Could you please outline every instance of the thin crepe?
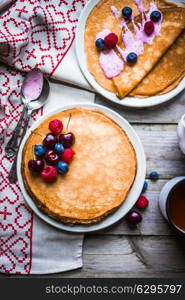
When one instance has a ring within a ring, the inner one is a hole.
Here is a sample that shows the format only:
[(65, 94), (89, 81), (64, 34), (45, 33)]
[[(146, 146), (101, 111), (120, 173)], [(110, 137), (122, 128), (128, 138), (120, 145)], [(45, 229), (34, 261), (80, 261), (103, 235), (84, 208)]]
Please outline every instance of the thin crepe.
[[(123, 47), (121, 36), (122, 29), (119, 26), (121, 19), (116, 20), (114, 16), (111, 13), (110, 8), (113, 4), (120, 12), (123, 6), (129, 6), (133, 9), (135, 16), (139, 15), (136, 5), (134, 0), (129, 1), (125, 0), (103, 0), (93, 9), (86, 23), (85, 36), (85, 48), (88, 68), (98, 83), (106, 89), (115, 93), (116, 93), (116, 88), (114, 85), (112, 80), (106, 78), (102, 70), (99, 65), (99, 54), (94, 44), (97, 33), (107, 28), (119, 35), (119, 46)], [(127, 92), (133, 96), (141, 97), (145, 97), (158, 94), (165, 93), (176, 87), (184, 75), (184, 63), (175, 62), (175, 57), (177, 52), (179, 53), (178, 60), (179, 61), (185, 57), (185, 47), (183, 47), (183, 53), (180, 43), (178, 43), (178, 36), (183, 29), (179, 28), (176, 32), (176, 35), (169, 45), (164, 52), (164, 58), (167, 54), (167, 58), (164, 63), (161, 59), (162, 53), (153, 65), (150, 70), (145, 72), (146, 73), (131, 89)], [(169, 3), (162, 0), (155, 1), (155, 2), (160, 10), (167, 9), (171, 9), (171, 11), (175, 11), (175, 15), (182, 15), (182, 27), (184, 27), (185, 18), (183, 9), (181, 8), (176, 12), (177, 6), (173, 3)], [(169, 25), (169, 31), (167, 36), (171, 36), (171, 27), (174, 26), (180, 27), (179, 20), (175, 21), (175, 18), (172, 18), (171, 25)], [(150, 0), (143, 1), (145, 11), (148, 11)], [(170, 65), (171, 72), (160, 72), (167, 69), (165, 65)], [(150, 76), (153, 72), (152, 81), (149, 79), (149, 85), (146, 84), (148, 76)], [(170, 54), (168, 57), (168, 49), (173, 43), (174, 47), (169, 48)], [(161, 62), (163, 62), (162, 66), (160, 67)], [(158, 67), (155, 68), (156, 62)], [(125, 83), (119, 82), (120, 85)], [(151, 83), (155, 81), (155, 85)], [(180, 77), (177, 76), (181, 73)], [(163, 79), (160, 79), (162, 75)], [(145, 78), (146, 82), (144, 83)], [(160, 88), (161, 81), (162, 83)], [(122, 74), (124, 74), (123, 70)]]
[(184, 61), (185, 57), (185, 30), (174, 43), (167, 52), (159, 61), (155, 67), (152, 70), (138, 85), (130, 94), (131, 96), (144, 97), (152, 96), (158, 94), (163, 94), (173, 89), (177, 86), (184, 76), (185, 70), (185, 65)]
[(161, 28), (160, 36), (155, 37), (154, 42), (150, 45), (145, 43), (144, 49), (144, 53), (138, 57), (137, 63), (133, 66), (125, 65), (124, 71), (117, 76), (112, 79), (115, 86), (117, 95), (121, 99), (130, 93), (138, 84), (152, 69), (173, 43), (185, 28), (185, 9), (180, 7), (176, 8), (168, 8), (162, 9), (163, 16), (163, 20)]
[[(139, 12), (135, 4), (135, 0), (103, 0), (98, 3), (91, 12), (88, 18), (86, 23), (84, 39), (85, 39), (85, 49), (88, 68), (91, 73), (94, 77), (97, 82), (106, 89), (115, 93), (116, 93), (116, 89), (111, 79), (106, 78), (99, 64), (99, 54), (95, 46), (96, 35), (104, 29), (109, 29), (113, 32), (117, 34), (119, 38), (119, 45), (123, 44), (121, 36), (122, 30), (120, 26), (121, 18), (117, 19), (112, 15), (111, 10), (111, 6), (115, 6), (120, 12), (124, 6), (128, 6), (132, 8), (135, 16), (139, 15)], [(160, 0), (155, 1), (158, 7), (163, 8), (174, 7), (174, 4), (168, 3), (164, 1)], [(144, 0), (143, 3), (146, 11), (151, 0)]]

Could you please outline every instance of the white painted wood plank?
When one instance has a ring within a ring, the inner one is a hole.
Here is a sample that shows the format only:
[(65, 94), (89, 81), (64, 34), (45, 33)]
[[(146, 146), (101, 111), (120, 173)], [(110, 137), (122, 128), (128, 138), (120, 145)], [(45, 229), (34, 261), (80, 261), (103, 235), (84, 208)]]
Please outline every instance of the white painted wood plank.
[(99, 95), (96, 96), (96, 103), (98, 103), (106, 106), (118, 112), (123, 116), (130, 122), (137, 123), (177, 123), (183, 113), (185, 113), (185, 91), (183, 91), (172, 100), (162, 105), (157, 106), (155, 107), (143, 109), (131, 109), (117, 105), (116, 105), (108, 100)]

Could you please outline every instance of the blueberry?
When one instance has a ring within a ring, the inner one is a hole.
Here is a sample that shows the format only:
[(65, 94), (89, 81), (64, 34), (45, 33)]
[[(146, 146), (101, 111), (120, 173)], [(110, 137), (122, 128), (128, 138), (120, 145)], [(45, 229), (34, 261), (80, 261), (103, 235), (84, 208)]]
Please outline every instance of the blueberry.
[(142, 193), (145, 193), (146, 189), (147, 191), (148, 185), (148, 183), (145, 179), (142, 191)]
[(157, 180), (159, 178), (159, 174), (155, 171), (154, 171), (149, 174), (149, 178), (152, 180)]
[(95, 43), (96, 47), (101, 50), (103, 50), (105, 46), (104, 40), (102, 38), (98, 38)]
[(57, 152), (59, 154), (64, 152), (64, 148), (62, 144), (60, 143), (56, 143), (54, 148), (55, 152)]
[(45, 155), (46, 150), (45, 147), (44, 147), (41, 145), (35, 145), (34, 148), (34, 153), (35, 155), (40, 157)]
[(122, 10), (122, 14), (125, 20), (129, 20), (132, 14), (132, 9), (129, 7), (124, 7)]
[(128, 54), (126, 58), (126, 59), (129, 65), (130, 64), (131, 65), (136, 63), (137, 59), (137, 54), (133, 52), (132, 52)]
[(64, 174), (68, 172), (69, 168), (68, 164), (62, 161), (59, 161), (57, 164), (57, 168), (59, 173)]
[(150, 19), (154, 22), (158, 22), (161, 18), (161, 13), (158, 11), (153, 11), (150, 16)]

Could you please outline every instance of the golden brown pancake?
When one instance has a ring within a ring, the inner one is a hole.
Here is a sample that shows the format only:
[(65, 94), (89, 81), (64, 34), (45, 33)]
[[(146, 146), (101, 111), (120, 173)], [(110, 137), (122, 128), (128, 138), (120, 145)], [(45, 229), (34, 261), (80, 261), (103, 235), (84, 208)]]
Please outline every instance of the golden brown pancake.
[(158, 94), (163, 94), (175, 88), (179, 83), (184, 76), (185, 70), (185, 62), (184, 64), (185, 56), (185, 50), (184, 52), (185, 44), (185, 30), (183, 32), (163, 57), (159, 61), (155, 67), (152, 70), (129, 95), (133, 96), (137, 96), (137, 97), (141, 96), (145, 97), (152, 96)]
[[(39, 208), (43, 210), (48, 215), (60, 221), (64, 222), (80, 224), (90, 224), (101, 220), (111, 213), (123, 203), (134, 181), (136, 170), (136, 156), (135, 151), (126, 134), (118, 125), (107, 116), (99, 111), (95, 111), (78, 108), (64, 111), (50, 117), (40, 124), (29, 137), (24, 147), (22, 159), (22, 170), (25, 186), (28, 192), (35, 201)], [(76, 153), (72, 162), (66, 175), (59, 175), (56, 181), (52, 183), (47, 183), (39, 176), (32, 175), (28, 168), (28, 161), (33, 158), (33, 146), (36, 144), (41, 144), (45, 135), (49, 132), (48, 127), (49, 122), (54, 119), (60, 119), (63, 123), (65, 128), (71, 113), (71, 119), (68, 130), (74, 133), (76, 140), (73, 148)]]
[[(143, 55), (139, 56), (137, 65), (131, 67), (125, 64), (125, 68), (120, 75), (112, 79), (106, 78), (99, 64), (99, 54), (95, 46), (96, 35), (104, 29), (109, 29), (118, 35), (119, 39), (118, 43), (123, 49), (123, 44), (121, 36), (122, 30), (119, 25), (120, 25), (121, 18), (117, 20), (112, 14), (110, 8), (113, 4), (120, 11), (125, 6), (130, 6), (133, 10), (136, 20), (139, 13), (134, 0), (101, 0), (91, 12), (86, 23), (85, 34), (85, 48), (88, 68), (98, 83), (106, 89), (118, 94), (119, 97), (122, 98), (132, 92), (132, 95), (136, 96), (147, 97), (147, 91), (150, 91), (150, 86), (148, 85), (144, 95), (137, 92), (137, 95), (133, 89), (137, 86), (138, 89), (143, 83), (142, 79), (147, 78), (148, 74), (153, 72), (155, 66), (171, 45), (176, 43), (176, 40), (185, 27), (185, 10), (181, 7), (177, 8), (175, 4), (166, 2), (162, 0), (154, 1), (158, 7), (164, 14), (164, 19), (162, 23), (161, 36), (159, 37), (155, 37), (154, 41), (152, 45), (145, 45), (145, 50)], [(177, 79), (172, 72), (171, 75), (171, 80), (168, 75), (167, 82), (163, 81), (163, 86), (160, 92), (158, 92), (159, 84), (156, 85), (156, 90), (153, 86), (153, 95), (160, 93), (165, 92), (171, 88), (173, 90), (175, 82), (178, 84), (182, 77)], [(147, 12), (149, 5), (152, 1), (147, 0), (143, 1), (145, 10)], [(184, 64), (179, 64), (177, 72), (182, 74), (184, 69), (183, 68)], [(154, 71), (155, 82), (157, 81), (159, 68)], [(174, 49), (174, 51), (178, 51), (179, 43)], [(145, 87), (141, 87), (142, 91)], [(185, 53), (183, 53), (182, 58)]]

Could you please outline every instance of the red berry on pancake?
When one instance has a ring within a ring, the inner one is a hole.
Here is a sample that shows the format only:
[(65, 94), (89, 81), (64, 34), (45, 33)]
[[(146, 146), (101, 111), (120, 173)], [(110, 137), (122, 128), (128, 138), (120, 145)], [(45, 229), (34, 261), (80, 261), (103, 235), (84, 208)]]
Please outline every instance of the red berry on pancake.
[(150, 36), (154, 31), (154, 23), (151, 21), (147, 21), (144, 26), (144, 30), (147, 35)]
[(72, 158), (75, 154), (75, 151), (74, 150), (70, 148), (66, 148), (62, 154), (61, 157), (62, 161), (66, 162), (66, 163), (70, 164), (72, 160)]
[(118, 38), (116, 34), (115, 33), (111, 33), (107, 35), (104, 39), (105, 45), (107, 49), (113, 49), (116, 45), (118, 41)]
[(55, 119), (55, 120), (50, 121), (49, 125), (49, 129), (50, 129), (52, 133), (57, 135), (61, 133), (63, 129), (63, 123), (59, 120)]
[(141, 210), (143, 210), (147, 207), (149, 203), (148, 199), (144, 196), (140, 196), (137, 201), (136, 203), (136, 207)]
[(41, 177), (46, 181), (51, 182), (55, 180), (56, 180), (56, 179), (58, 175), (57, 168), (53, 166), (47, 166), (47, 167), (43, 169), (41, 173)]

